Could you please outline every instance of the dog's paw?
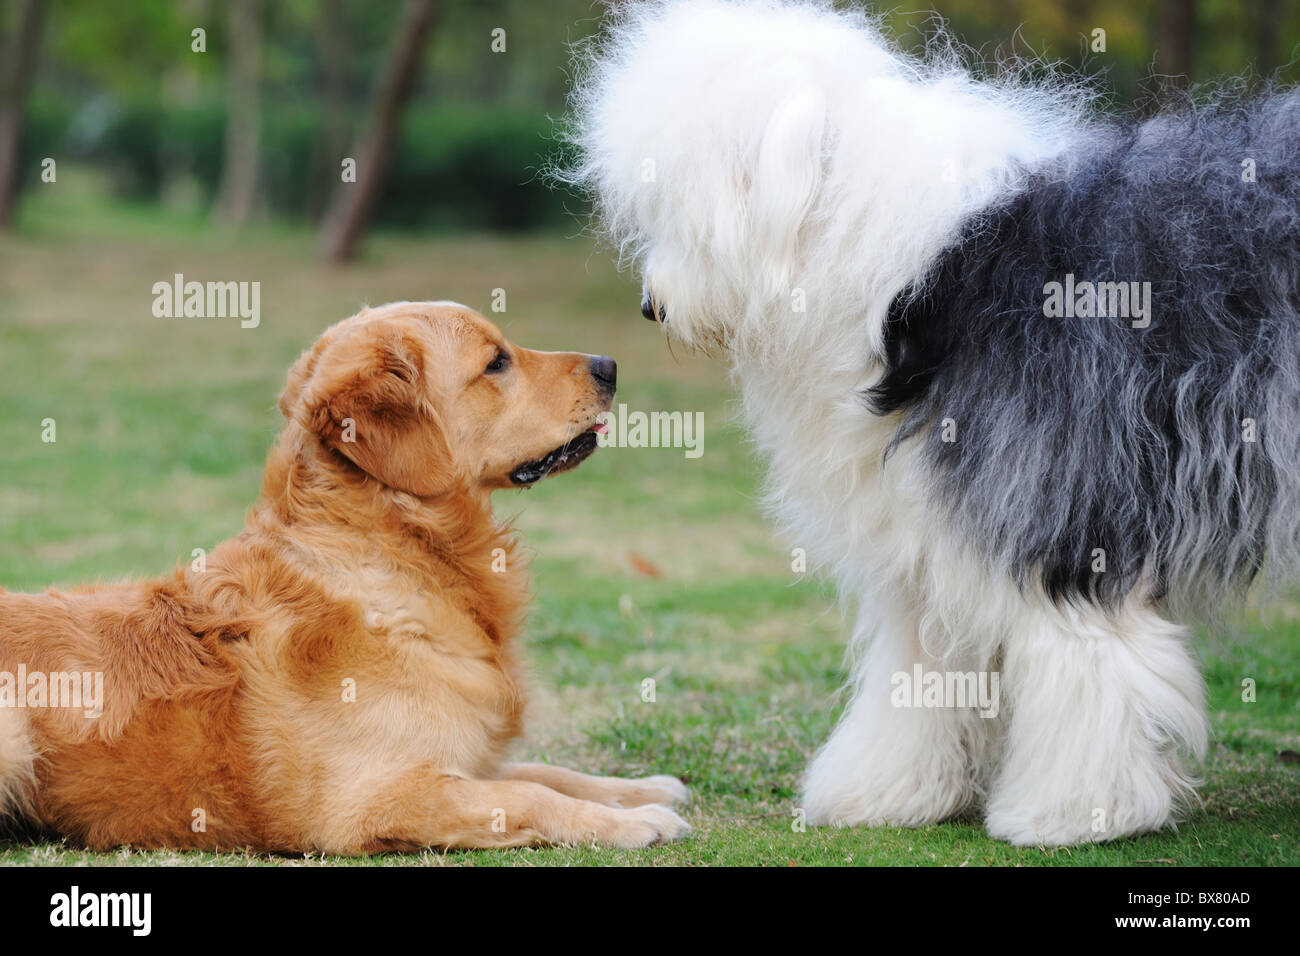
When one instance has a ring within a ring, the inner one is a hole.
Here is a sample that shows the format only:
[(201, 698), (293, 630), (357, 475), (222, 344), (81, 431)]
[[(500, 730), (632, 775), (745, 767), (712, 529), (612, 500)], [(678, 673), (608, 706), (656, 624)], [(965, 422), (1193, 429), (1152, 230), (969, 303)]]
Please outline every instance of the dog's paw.
[(1115, 809), (1076, 807), (1073, 812), (1066, 812), (1057, 807), (1035, 814), (995, 804), (985, 813), (985, 828), (990, 836), (1017, 846), (1039, 846), (1052, 847), (1102, 843), (1163, 829), (1173, 821), (1174, 815), (1168, 804), (1162, 805), (1153, 801), (1146, 809), (1150, 815), (1121, 812)]
[(626, 780), (628, 787), (626, 793), (620, 795), (620, 805), (624, 807), (635, 807), (651, 804), (660, 804), (670, 806), (685, 804), (690, 802), (690, 790), (678, 779), (668, 775), (658, 775), (649, 777)]
[(1083, 821), (1047, 820), (1035, 820), (1024, 814), (995, 811), (987, 814), (985, 818), (985, 829), (991, 837), (1021, 847), (1044, 846), (1049, 847), (1078, 845), (1105, 839), (1094, 831)]
[(615, 816), (613, 828), (608, 840), (611, 845), (626, 849), (631, 849), (678, 841), (686, 837), (691, 831), (690, 825), (666, 805), (650, 804), (626, 809), (615, 809), (611, 811)]

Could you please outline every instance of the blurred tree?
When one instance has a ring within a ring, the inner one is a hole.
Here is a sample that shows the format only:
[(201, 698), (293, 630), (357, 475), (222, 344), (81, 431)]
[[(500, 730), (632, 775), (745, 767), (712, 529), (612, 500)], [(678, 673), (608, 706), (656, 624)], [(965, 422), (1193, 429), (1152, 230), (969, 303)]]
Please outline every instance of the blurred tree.
[(437, 0), (408, 0), (406, 12), (394, 39), (387, 69), (374, 101), (366, 131), (352, 153), (356, 163), (356, 183), (340, 182), (323, 225), (321, 236), (321, 254), (327, 261), (341, 262), (354, 257), (382, 187), (401, 114), (410, 97), (423, 53), (437, 10)]
[(1176, 85), (1188, 85), (1194, 77), (1196, 44), (1197, 0), (1161, 0), (1161, 29), (1156, 61), (1161, 72), (1168, 75)]
[[(321, 90), (323, 118), (318, 144), (314, 154), (313, 183), (332, 183), (349, 136), (346, 77), (344, 66), (348, 59), (348, 35), (346, 31), (341, 0), (322, 0), (317, 24), (318, 52), (322, 77)], [(332, 189), (328, 189), (312, 196), (308, 212), (314, 219), (322, 215), (324, 204), (332, 194)]]
[(1256, 67), (1263, 76), (1270, 76), (1279, 66), (1278, 50), (1284, 11), (1282, 0), (1256, 0), (1255, 45)]
[(260, 59), (261, 37), (259, 0), (227, 0), (227, 57), (227, 116), (222, 177), (216, 207), (218, 217), (237, 227), (244, 225), (252, 215), (257, 190), (261, 115), (260, 102)]
[(45, 16), (45, 0), (21, 0), (12, 34), (8, 38), (0, 37), (0, 50), (4, 51), (0, 64), (0, 228), (8, 228), (12, 220), (22, 173), (20, 168), (21, 142), (28, 98), (36, 65), (38, 48)]

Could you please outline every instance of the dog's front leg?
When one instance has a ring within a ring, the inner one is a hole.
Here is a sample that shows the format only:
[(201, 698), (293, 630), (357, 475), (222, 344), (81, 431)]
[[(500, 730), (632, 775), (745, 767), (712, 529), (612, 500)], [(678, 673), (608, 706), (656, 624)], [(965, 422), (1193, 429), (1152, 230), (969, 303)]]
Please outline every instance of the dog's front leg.
[(502, 773), (503, 779), (532, 781), (569, 796), (615, 807), (635, 807), (650, 804), (662, 804), (669, 805), (685, 803), (689, 800), (689, 791), (681, 781), (674, 777), (662, 775), (634, 779), (591, 775), (560, 767), (537, 763), (507, 764)]
[(1183, 763), (1184, 753), (1203, 757), (1207, 736), (1203, 682), (1187, 646), (1185, 630), (1164, 620), (1151, 610), (1133, 604), (1113, 613), (1085, 604), (1027, 614), (1006, 639), (1002, 681), (1011, 712), (1004, 756), (988, 802), (986, 826), (991, 835), (1019, 845), (1064, 845), (1105, 840), (1157, 829), (1171, 822), (1182, 801), (1192, 798), (1195, 781)]
[(851, 702), (830, 738), (814, 758), (805, 779), (803, 805), (810, 824), (918, 826), (947, 819), (972, 805), (979, 792), (978, 775), (990, 742), (995, 738), (998, 720), (982, 718), (977, 707), (931, 706), (911, 688), (915, 680), (946, 669), (921, 647), (915, 616), (880, 601), (871, 603), (871, 618), (859, 622), (858, 641), (871, 640), (854, 668)]
[(650, 805), (633, 808), (617, 808), (565, 795), (540, 784), (522, 780), (474, 780), (450, 774), (435, 768), (423, 768), (409, 772), (313, 841), (322, 852), (352, 854), (431, 847), (448, 848), (493, 848), (550, 844), (599, 844), (629, 849), (682, 839), (691, 827), (666, 806)]

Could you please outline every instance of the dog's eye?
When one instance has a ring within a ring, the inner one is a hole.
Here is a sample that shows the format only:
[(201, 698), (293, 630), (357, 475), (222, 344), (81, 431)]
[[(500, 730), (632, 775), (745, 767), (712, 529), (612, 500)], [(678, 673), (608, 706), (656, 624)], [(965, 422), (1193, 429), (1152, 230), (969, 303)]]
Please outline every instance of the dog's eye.
[(509, 359), (504, 352), (498, 350), (495, 358), (487, 366), (485, 370), (485, 374), (492, 374), (501, 372), (507, 367)]

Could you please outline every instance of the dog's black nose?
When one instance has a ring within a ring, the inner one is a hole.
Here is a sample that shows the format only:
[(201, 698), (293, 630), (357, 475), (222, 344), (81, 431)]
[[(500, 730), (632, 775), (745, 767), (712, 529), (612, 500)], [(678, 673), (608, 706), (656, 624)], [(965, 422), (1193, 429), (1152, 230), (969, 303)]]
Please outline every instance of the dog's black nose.
[(617, 368), (615, 360), (607, 356), (594, 356), (589, 363), (590, 372), (594, 379), (603, 387), (612, 392), (616, 388)]
[(651, 321), (659, 321), (661, 317), (662, 309), (657, 312), (653, 301), (649, 294), (645, 292), (641, 301), (641, 314), (647, 319)]

